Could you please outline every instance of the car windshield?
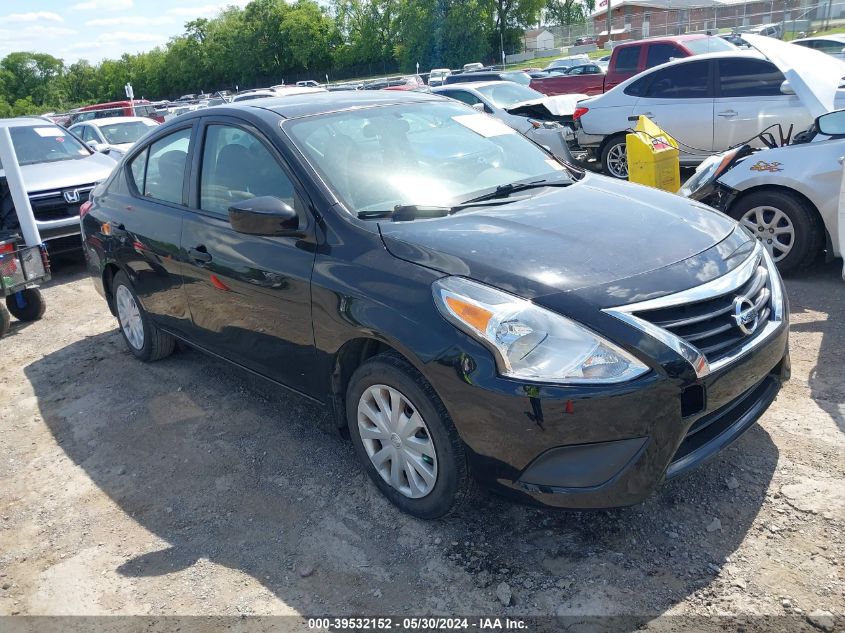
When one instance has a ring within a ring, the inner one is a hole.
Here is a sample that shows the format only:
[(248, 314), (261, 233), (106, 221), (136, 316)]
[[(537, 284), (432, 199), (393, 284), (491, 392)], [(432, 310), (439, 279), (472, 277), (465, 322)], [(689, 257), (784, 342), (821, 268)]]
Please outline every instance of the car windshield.
[(106, 125), (101, 125), (99, 128), (104, 137), (109, 144), (116, 144), (135, 143), (150, 130), (151, 126), (141, 121), (133, 121), (129, 122), (114, 123)]
[(45, 123), (41, 125), (11, 127), (10, 132), (15, 151), (20, 165), (24, 165), (84, 158), (91, 155), (90, 151), (72, 135), (57, 126)]
[(511, 82), (502, 82), (477, 88), (478, 92), (491, 101), (496, 107), (503, 108), (507, 108), (517, 103), (544, 98), (545, 95), (529, 87)]
[(518, 181), (567, 178), (563, 166), (527, 139), (496, 119), (456, 103), (430, 102), (352, 110), (285, 121), (283, 128), (337, 196), (351, 212), (391, 210), (397, 205), (428, 205), (449, 206), (466, 201), (487, 190)]
[(702, 54), (716, 52), (732, 51), (737, 49), (734, 45), (720, 37), (707, 37), (705, 38), (691, 39), (683, 41), (683, 45), (695, 54)]

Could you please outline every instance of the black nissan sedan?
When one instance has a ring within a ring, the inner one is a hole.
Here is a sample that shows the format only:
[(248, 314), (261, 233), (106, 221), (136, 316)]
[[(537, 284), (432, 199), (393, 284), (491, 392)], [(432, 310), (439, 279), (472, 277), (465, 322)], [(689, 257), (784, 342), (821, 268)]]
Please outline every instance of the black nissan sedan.
[(144, 362), (169, 356), (178, 339), (330, 407), (376, 486), (402, 510), (425, 519), (444, 515), (466, 498), (473, 480), (523, 500), (570, 508), (599, 508), (637, 503), (667, 479), (688, 471), (740, 436), (769, 406), (789, 372), (787, 303), (780, 277), (767, 252), (734, 221), (696, 202), (585, 172), (565, 164), (503, 124), (460, 103), (433, 95), (376, 91), (292, 96), (191, 112), (160, 126), (129, 152), (82, 210), (83, 239), (90, 272), (118, 322), (129, 351)]

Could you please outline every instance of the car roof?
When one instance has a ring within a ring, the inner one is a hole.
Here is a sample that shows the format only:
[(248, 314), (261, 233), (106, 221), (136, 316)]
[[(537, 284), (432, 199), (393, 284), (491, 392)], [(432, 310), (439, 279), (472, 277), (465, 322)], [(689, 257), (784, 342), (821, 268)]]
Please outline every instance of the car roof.
[(697, 34), (686, 34), (670, 36), (662, 36), (646, 38), (629, 42), (621, 43), (615, 46), (614, 49), (618, 48), (635, 46), (647, 43), (658, 43), (667, 42), (682, 43), (685, 41), (697, 40), (716, 36), (712, 36), (698, 32)]
[[(446, 97), (421, 92), (405, 91), (390, 91), (372, 90), (370, 91), (347, 91), (321, 92), (284, 96), (276, 96), (223, 105), (214, 107), (216, 112), (221, 113), (227, 111), (270, 111), (283, 118), (291, 119), (355, 109), (410, 103), (417, 103), (446, 100)], [(202, 109), (179, 116), (180, 120), (186, 120), (182, 117), (208, 116)]]
[(17, 127), (25, 127), (51, 125), (59, 127), (57, 124), (50, 120), (38, 117), (19, 117), (17, 118), (0, 119), (0, 127), (10, 128)]
[(484, 80), (486, 81), (466, 82), (461, 82), (453, 84), (449, 84), (432, 88), (432, 92), (441, 92), (447, 90), (477, 89), (483, 87), (494, 85), (511, 84), (517, 83), (504, 80)]
[(155, 122), (147, 117), (129, 116), (124, 116), (120, 117), (111, 117), (84, 121), (74, 124), (74, 126), (90, 124), (99, 127), (104, 125), (108, 125), (116, 123), (137, 122)]
[(791, 41), (794, 43), (810, 41), (816, 41), (831, 40), (845, 43), (845, 34), (831, 34), (829, 35), (815, 36), (796, 39)]

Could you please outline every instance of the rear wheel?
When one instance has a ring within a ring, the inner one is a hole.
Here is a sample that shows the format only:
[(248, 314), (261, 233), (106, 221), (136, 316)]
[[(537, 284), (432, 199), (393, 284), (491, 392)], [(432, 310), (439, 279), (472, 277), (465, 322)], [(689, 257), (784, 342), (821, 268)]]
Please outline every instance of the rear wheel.
[(6, 297), (6, 304), (8, 311), (20, 321), (34, 321), (43, 317), (46, 309), (46, 303), (40, 290), (36, 288), (28, 288)]
[(601, 163), (604, 173), (612, 177), (619, 179), (628, 179), (628, 164), (627, 159), (626, 134), (618, 134), (607, 141), (602, 149), (601, 156)]
[(824, 237), (813, 209), (801, 198), (791, 193), (779, 190), (761, 190), (739, 199), (728, 211), (729, 215), (748, 228), (769, 252), (781, 273), (785, 274), (810, 265), (816, 258), (823, 245)]
[(175, 337), (160, 330), (151, 320), (142, 307), (126, 274), (120, 271), (114, 277), (112, 289), (116, 311), (121, 333), (130, 352), (140, 360), (148, 362), (159, 360), (168, 356), (175, 350)]
[(356, 370), (349, 383), (346, 401), (347, 423), (357, 455), (375, 484), (386, 497), (403, 511), (420, 518), (431, 519), (443, 516), (459, 505), (469, 494), (470, 482), (462, 443), (441, 401), (425, 378), (403, 359), (395, 354), (382, 354), (369, 360)]

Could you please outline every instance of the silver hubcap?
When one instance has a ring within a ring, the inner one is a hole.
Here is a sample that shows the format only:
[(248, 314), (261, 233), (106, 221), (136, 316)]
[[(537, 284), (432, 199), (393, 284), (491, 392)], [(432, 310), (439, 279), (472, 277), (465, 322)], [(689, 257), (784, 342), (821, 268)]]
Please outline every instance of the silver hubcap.
[(415, 407), (403, 394), (389, 386), (378, 384), (367, 388), (359, 399), (357, 414), (358, 428), (365, 450), (379, 474), (390, 486), (408, 498), (421, 498), (430, 493), (437, 481), (437, 458), (431, 435), (423, 419)]
[(758, 206), (745, 213), (741, 219), (741, 223), (750, 229), (767, 250), (775, 262), (779, 262), (791, 252), (795, 241), (795, 227), (787, 215), (779, 209), (768, 206)]
[(144, 334), (140, 311), (130, 291), (125, 286), (119, 285), (116, 291), (116, 300), (119, 323), (129, 344), (136, 350), (142, 350), (144, 343)]
[(607, 155), (607, 167), (609, 172), (614, 176), (618, 178), (627, 179), (628, 175), (628, 169), (626, 147), (626, 143), (619, 143), (610, 148)]

